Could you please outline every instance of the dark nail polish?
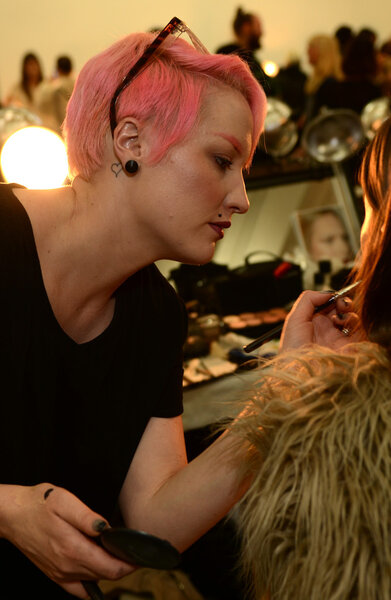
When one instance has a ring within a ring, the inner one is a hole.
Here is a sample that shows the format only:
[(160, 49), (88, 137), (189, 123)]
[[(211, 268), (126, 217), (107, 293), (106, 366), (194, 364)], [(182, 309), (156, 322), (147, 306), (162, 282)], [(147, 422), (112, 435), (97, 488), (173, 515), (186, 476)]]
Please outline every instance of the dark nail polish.
[(98, 519), (95, 522), (94, 520), (93, 526), (92, 526), (94, 530), (95, 531), (99, 533), (100, 533), (108, 526), (106, 522), (102, 520)]
[(54, 490), (54, 488), (50, 488), (46, 490), (44, 494), (44, 499), (45, 501)]
[(340, 313), (338, 313), (337, 316), (340, 320), (344, 320), (346, 318), (346, 314)]

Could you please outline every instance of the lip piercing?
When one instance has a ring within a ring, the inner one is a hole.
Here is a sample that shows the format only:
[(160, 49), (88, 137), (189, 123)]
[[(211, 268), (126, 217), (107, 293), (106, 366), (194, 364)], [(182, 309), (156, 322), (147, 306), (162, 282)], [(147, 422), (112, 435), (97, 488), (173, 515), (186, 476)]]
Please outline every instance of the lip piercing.
[(342, 332), (345, 336), (349, 336), (350, 334), (350, 329), (345, 327), (346, 328), (344, 328), (341, 330)]

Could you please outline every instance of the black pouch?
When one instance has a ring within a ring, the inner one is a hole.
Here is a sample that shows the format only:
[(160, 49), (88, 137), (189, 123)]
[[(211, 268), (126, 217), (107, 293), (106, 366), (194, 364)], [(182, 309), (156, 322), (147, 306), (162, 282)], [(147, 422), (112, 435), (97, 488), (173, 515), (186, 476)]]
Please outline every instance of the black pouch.
[[(250, 254), (245, 258), (244, 265), (230, 270), (227, 266), (217, 264), (212, 262), (202, 266), (181, 265), (170, 272), (169, 278), (174, 282), (179, 294), (185, 302), (196, 300), (200, 303), (200, 313), (214, 312), (221, 315), (238, 314), (245, 312), (254, 312), (277, 307), (284, 307), (299, 296), (303, 288), (301, 266), (288, 262), (277, 256), (267, 251), (258, 251)], [(272, 260), (253, 262), (253, 258), (258, 255), (266, 255)]]
[(229, 276), (229, 270), (227, 266), (212, 262), (199, 266), (182, 264), (170, 271), (168, 279), (173, 282), (180, 297), (187, 303), (193, 301), (197, 301), (200, 314), (214, 313), (221, 314), (220, 300), (216, 291), (216, 282), (225, 279)]
[[(249, 254), (245, 259), (244, 265), (229, 271), (227, 275), (215, 281), (215, 288), (220, 304), (221, 315), (238, 314), (245, 312), (255, 312), (277, 307), (284, 307), (296, 299), (303, 290), (302, 271), (299, 265), (289, 262), (267, 251), (259, 251)], [(262, 254), (267, 255), (272, 259), (257, 262), (253, 261), (254, 257)]]

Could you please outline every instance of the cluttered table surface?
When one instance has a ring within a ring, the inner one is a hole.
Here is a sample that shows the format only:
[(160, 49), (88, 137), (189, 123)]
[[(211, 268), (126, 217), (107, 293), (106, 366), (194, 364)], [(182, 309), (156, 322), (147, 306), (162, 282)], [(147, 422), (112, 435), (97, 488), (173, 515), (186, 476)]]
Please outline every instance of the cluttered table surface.
[[(252, 354), (243, 353), (243, 347), (264, 331), (278, 323), (282, 323), (287, 313), (281, 308), (257, 313), (244, 313), (240, 315), (232, 315), (220, 318), (215, 315), (208, 315), (197, 320), (198, 330), (191, 327), (185, 350), (183, 386), (184, 390), (184, 407), (183, 422), (185, 431), (201, 428), (235, 416), (240, 408), (240, 401), (251, 389), (252, 384), (261, 376), (257, 367), (260, 361), (274, 356), (278, 352), (279, 339), (273, 339), (267, 342)], [(264, 320), (268, 321), (265, 325)]]

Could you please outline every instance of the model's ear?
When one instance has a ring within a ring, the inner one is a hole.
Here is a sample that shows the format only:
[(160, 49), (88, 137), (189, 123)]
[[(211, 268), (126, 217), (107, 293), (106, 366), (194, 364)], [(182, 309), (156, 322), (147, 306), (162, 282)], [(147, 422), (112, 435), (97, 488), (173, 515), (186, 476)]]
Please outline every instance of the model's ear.
[(128, 117), (119, 122), (115, 129), (113, 139), (114, 151), (123, 166), (128, 160), (142, 159), (145, 150), (140, 129), (140, 123), (135, 119)]

